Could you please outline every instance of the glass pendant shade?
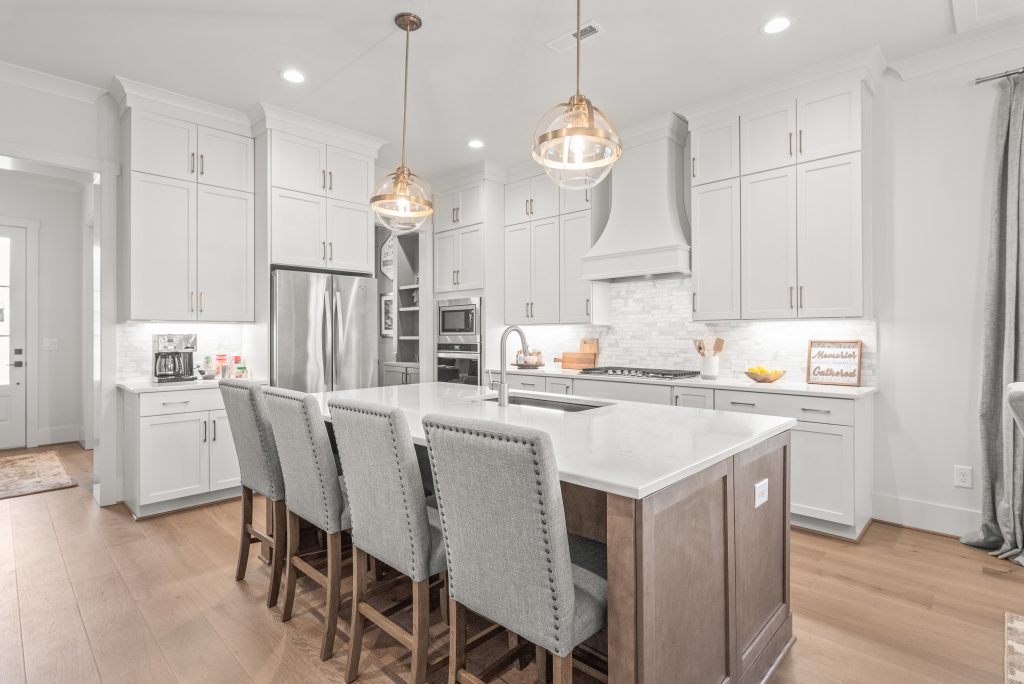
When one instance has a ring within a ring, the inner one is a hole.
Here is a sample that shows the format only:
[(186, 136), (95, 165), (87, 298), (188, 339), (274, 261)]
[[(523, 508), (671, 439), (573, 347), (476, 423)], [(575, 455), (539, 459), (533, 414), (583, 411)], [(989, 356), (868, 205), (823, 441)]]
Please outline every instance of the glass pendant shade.
[(399, 165), (396, 171), (384, 177), (378, 184), (370, 201), (370, 205), (383, 226), (394, 232), (409, 232), (417, 230), (434, 211), (430, 198), (430, 189), (426, 182), (410, 172), (408, 168)]
[(536, 129), (533, 157), (542, 166), (549, 177), (562, 188), (573, 190), (587, 189), (596, 186), (606, 177), (615, 161), (621, 157), (622, 147), (614, 127), (601, 110), (593, 106), (589, 99), (581, 95), (574, 95), (569, 101), (555, 106), (542, 117)]

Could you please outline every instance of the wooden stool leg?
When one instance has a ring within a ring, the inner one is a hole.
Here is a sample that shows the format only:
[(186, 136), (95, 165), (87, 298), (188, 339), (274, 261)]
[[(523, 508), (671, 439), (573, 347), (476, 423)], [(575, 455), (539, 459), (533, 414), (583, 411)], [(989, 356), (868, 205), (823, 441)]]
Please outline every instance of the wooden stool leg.
[(450, 636), (449, 641), (449, 684), (458, 684), (458, 675), (466, 666), (466, 613), (465, 608), (453, 599), (449, 599)]
[(443, 572), (441, 576), (443, 583), (440, 589), (439, 594), (440, 610), (442, 618), (445, 624), (450, 624), (449, 619), (449, 597), (447, 579), (447, 572)]
[(411, 681), (415, 684), (425, 684), (426, 676), (429, 628), (429, 578), (412, 584), (413, 611), (413, 619), (412, 632), (413, 640)]
[(292, 562), (292, 557), (298, 553), (299, 537), (299, 518), (289, 510), (286, 517), (286, 530), (285, 575), (285, 601), (282, 613), (282, 621), (286, 622), (291, 619), (297, 578), (297, 571)]
[(536, 684), (548, 684), (549, 673), (548, 662), (548, 655), (546, 650), (540, 646), (535, 646), (535, 659), (537, 667), (537, 671)]
[(242, 505), (241, 527), (240, 544), (235, 577), (236, 581), (241, 581), (245, 577), (251, 542), (251, 536), (249, 532), (249, 527), (252, 523), (253, 507), (253, 494), (250, 488), (243, 486), (241, 499)]
[(369, 576), (372, 581), (377, 582), (381, 580), (382, 576), (382, 565), (375, 557), (369, 557)]
[(327, 553), (328, 563), (327, 582), (327, 594), (325, 610), (325, 630), (320, 658), (325, 661), (331, 658), (333, 654), (340, 602), (341, 567), (342, 563), (341, 552), (341, 532), (327, 534)]
[(563, 656), (559, 656), (552, 654), (553, 668), (553, 675), (552, 680), (553, 684), (572, 684), (573, 676), (572, 655)]
[(267, 606), (272, 607), (277, 604), (282, 576), (287, 558), (287, 546), (288, 542), (287, 525), (287, 512), (284, 500), (267, 503), (273, 506), (274, 524), (272, 558), (271, 577), (271, 585), (268, 593)]
[(359, 612), (359, 606), (363, 599), (363, 594), (366, 588), (366, 553), (353, 545), (353, 576), (351, 634), (348, 661), (345, 673), (345, 682), (352, 682), (358, 675), (365, 619)]

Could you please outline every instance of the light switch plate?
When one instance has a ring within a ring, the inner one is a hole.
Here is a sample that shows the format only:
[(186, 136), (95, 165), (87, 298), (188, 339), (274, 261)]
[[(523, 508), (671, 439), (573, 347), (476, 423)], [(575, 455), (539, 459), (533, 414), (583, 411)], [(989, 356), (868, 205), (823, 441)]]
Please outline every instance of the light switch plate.
[(754, 486), (755, 491), (754, 494), (754, 505), (757, 509), (768, 501), (768, 486), (769, 482), (767, 478), (758, 482)]
[(59, 349), (59, 344), (57, 338), (42, 338), (42, 349), (45, 351), (55, 351)]

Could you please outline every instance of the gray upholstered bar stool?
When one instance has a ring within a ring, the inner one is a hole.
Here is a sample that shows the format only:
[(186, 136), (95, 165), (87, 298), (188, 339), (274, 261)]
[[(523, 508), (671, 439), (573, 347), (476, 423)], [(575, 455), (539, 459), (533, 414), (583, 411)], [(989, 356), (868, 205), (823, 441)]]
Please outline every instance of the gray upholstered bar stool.
[[(430, 578), (443, 573), (446, 568), (443, 542), (437, 509), (428, 507), (418, 463), (407, 420), (401, 410), (366, 402), (334, 400), (328, 403), (335, 433), (344, 437), (337, 442), (351, 511), (354, 554), (353, 567), (352, 626), (346, 681), (352, 682), (358, 675), (364, 625), (367, 618), (412, 651), (411, 682), (422, 684), (427, 676)], [(366, 601), (366, 561), (367, 553), (412, 580), (412, 633), (408, 632)], [(436, 664), (443, 667), (445, 659)]]
[[(281, 620), (287, 622), (291, 618), (298, 571), (309, 577), (326, 589), (325, 627), (320, 658), (325, 661), (332, 656), (341, 597), (340, 588), (344, 563), (341, 534), (351, 528), (349, 509), (323, 416), (316, 400), (311, 395), (280, 388), (266, 388), (265, 394), (277, 444), (286, 493), (288, 539), (285, 584), (285, 600)], [(326, 533), (327, 547), (327, 573), (321, 572), (298, 554), (300, 518)]]
[[(274, 436), (261, 386), (253, 382), (244, 380), (221, 380), (219, 386), (232, 434), (239, 465), (242, 490), (242, 515), (240, 544), (236, 570), (236, 580), (241, 581), (245, 577), (251, 543), (258, 541), (265, 543), (271, 549), (271, 581), (266, 606), (271, 607), (277, 604), (286, 547), (286, 523), (285, 490)], [(272, 508), (273, 529), (261, 532), (253, 527), (253, 492), (265, 497), (268, 506)]]
[[(447, 558), (450, 599), (450, 682), (479, 682), (483, 680), (466, 671), (466, 608), (500, 625), (553, 655), (553, 682), (564, 684), (572, 681), (573, 649), (605, 626), (607, 617), (607, 561), (605, 545), (568, 534), (556, 462), (549, 436), (545, 432), (490, 422), (431, 414), (423, 418)], [(538, 650), (538, 680), (546, 678), (546, 657)], [(516, 653), (514, 649), (494, 665), (505, 666)], [(492, 665), (481, 677), (497, 674)]]

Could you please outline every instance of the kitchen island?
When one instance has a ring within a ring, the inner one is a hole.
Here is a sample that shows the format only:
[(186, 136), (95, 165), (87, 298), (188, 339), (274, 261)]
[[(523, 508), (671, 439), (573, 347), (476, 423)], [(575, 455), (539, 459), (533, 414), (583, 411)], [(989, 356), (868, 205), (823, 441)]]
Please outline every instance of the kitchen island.
[(543, 430), (551, 436), (563, 489), (566, 520), (571, 532), (607, 543), (609, 603), (607, 642), (609, 682), (760, 682), (792, 643), (789, 578), (789, 431), (796, 423), (795, 419), (517, 391), (513, 396), (535, 405), (497, 406), (494, 393), (484, 387), (429, 383), (318, 394), (324, 417), (329, 420), (327, 402), (333, 397), (373, 401), (403, 409), (415, 443), (425, 445), (422, 416), (437, 413), (490, 420)]

